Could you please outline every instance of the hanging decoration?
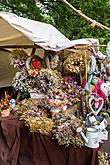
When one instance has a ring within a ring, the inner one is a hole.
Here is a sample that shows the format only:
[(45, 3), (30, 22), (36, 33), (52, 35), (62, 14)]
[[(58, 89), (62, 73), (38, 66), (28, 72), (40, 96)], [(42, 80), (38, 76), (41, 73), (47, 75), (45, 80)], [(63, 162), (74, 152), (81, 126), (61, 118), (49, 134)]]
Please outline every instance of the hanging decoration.
[(17, 72), (14, 78), (13, 79), (12, 83), (14, 88), (15, 88), (15, 90), (19, 91), (17, 90), (24, 91), (29, 91), (30, 93), (31, 88), (32, 90), (33, 85), (35, 82), (35, 80), (29, 76), (26, 72)]
[(41, 69), (40, 74), (38, 77), (35, 86), (36, 84), (36, 87), (39, 91), (41, 93), (48, 94), (46, 93), (50, 90), (54, 90), (58, 88), (60, 88), (61, 84), (60, 74), (56, 71), (54, 71), (50, 69)]
[(30, 76), (36, 77), (36, 76), (40, 75), (40, 61), (39, 61), (35, 59), (36, 57), (37, 56), (32, 56), (28, 58), (27, 58), (26, 62), (26, 66), (27, 72), (28, 72)]
[(51, 69), (56, 69), (58, 65), (59, 60), (59, 56), (56, 54), (57, 55), (53, 55), (52, 54), (50, 63)]
[[(98, 115), (98, 114), (101, 110), (104, 104), (104, 102), (103, 98), (99, 97), (96, 95), (92, 95), (89, 100), (89, 105), (90, 109), (93, 114)], [(100, 104), (99, 105), (99, 103), (100, 103)]]
[(12, 53), (11, 51), (9, 58), (10, 56), (11, 65), (13, 65), (13, 66), (18, 68), (22, 71), (25, 67), (25, 62), (28, 57), (27, 53), (22, 49), (14, 49), (16, 50), (12, 50)]
[(82, 54), (80, 53), (73, 53), (75, 54), (70, 54), (64, 62), (63, 67), (64, 67), (64, 71), (67, 73), (78, 73), (84, 70), (85, 69), (84, 58)]

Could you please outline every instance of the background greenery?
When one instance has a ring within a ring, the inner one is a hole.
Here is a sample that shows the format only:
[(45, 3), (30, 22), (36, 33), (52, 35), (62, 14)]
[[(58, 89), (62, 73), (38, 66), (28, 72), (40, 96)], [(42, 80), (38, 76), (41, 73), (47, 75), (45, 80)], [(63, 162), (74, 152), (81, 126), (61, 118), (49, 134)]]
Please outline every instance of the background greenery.
[[(61, 1), (55, 0), (48, 0), (48, 2), (43, 0), (41, 0), (42, 4), (40, 9), (37, 7), (34, 0), (0, 0), (0, 10), (12, 12), (20, 16), (27, 17), (36, 20), (50, 23), (52, 24), (66, 36), (70, 39), (89, 38), (93, 37), (94, 38), (98, 38), (101, 44), (107, 44), (107, 43), (110, 39), (110, 32), (102, 30), (98, 28), (92, 28), (84, 19), (77, 15), (70, 9), (65, 6)], [(110, 0), (68, 0), (72, 5), (78, 9), (80, 9), (83, 13), (101, 23), (109, 27), (110, 27)]]

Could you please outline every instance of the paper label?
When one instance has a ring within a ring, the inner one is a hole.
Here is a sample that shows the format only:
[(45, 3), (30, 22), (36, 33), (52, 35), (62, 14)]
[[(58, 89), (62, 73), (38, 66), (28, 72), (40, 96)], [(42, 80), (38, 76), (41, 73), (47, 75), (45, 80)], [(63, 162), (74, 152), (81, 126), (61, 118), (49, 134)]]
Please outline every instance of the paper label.
[(43, 94), (34, 93), (30, 93), (31, 98), (41, 99), (45, 97), (44, 96)]

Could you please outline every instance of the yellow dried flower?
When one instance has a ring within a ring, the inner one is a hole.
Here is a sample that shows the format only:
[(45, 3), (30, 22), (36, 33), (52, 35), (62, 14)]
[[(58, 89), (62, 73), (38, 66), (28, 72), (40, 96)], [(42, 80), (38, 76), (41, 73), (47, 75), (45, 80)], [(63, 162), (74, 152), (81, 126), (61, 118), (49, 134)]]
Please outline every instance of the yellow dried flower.
[(63, 67), (64, 67), (64, 71), (68, 73), (72, 73), (73, 72), (77, 73), (83, 71), (85, 68), (84, 59), (84, 55), (80, 53), (73, 53), (75, 54), (71, 53), (64, 62)]

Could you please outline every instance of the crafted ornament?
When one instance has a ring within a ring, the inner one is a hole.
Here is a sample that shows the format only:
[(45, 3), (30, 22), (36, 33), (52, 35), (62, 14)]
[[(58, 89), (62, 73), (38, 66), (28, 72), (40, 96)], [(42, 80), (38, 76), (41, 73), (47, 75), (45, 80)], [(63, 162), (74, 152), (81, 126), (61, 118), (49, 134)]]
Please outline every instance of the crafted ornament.
[(66, 73), (78, 73), (84, 70), (85, 68), (84, 59), (82, 54), (79, 54), (75, 53), (77, 54), (72, 54), (68, 56), (66, 60), (64, 62), (63, 66)]
[[(27, 58), (27, 60), (26, 60), (26, 68), (30, 76), (36, 77), (37, 76), (40, 75), (40, 61), (37, 60), (35, 60), (35, 57), (32, 56), (31, 57)], [(31, 69), (31, 64), (32, 64), (32, 66), (34, 67), (34, 69)], [(33, 59), (34, 59), (34, 60)]]

